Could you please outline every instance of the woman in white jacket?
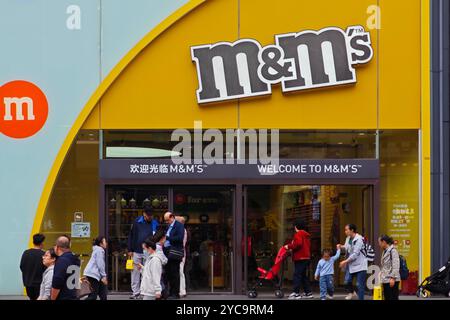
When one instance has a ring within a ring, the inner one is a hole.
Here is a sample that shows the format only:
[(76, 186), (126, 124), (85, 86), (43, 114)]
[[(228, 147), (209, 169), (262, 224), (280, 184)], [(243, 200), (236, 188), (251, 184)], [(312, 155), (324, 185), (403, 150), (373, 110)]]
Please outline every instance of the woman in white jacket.
[(143, 242), (143, 249), (148, 252), (149, 256), (146, 260), (144, 266), (140, 265), (142, 275), (141, 286), (141, 295), (143, 296), (143, 300), (151, 300), (160, 299), (161, 297), (162, 286), (161, 285), (161, 277), (163, 269), (163, 266), (167, 264), (167, 258), (161, 250), (156, 250), (156, 243), (148, 239)]
[(92, 291), (86, 299), (87, 300), (96, 300), (98, 295), (99, 298), (100, 296), (100, 300), (107, 300), (107, 276), (105, 266), (105, 251), (107, 247), (107, 242), (105, 237), (99, 236), (93, 240), (93, 249), (91, 257), (84, 271), (84, 276), (86, 276), (91, 286)]

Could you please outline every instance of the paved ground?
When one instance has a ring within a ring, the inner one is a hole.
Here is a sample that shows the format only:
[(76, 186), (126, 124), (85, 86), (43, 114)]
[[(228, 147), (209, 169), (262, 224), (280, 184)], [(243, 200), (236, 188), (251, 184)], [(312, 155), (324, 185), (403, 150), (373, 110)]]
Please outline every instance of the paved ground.
[[(192, 294), (181, 300), (254, 300), (242, 295), (211, 294), (208, 295), (204, 294)], [(111, 293), (108, 297), (109, 300), (129, 300), (129, 294), (124, 295), (124, 294)], [(276, 300), (275, 296), (271, 293), (260, 293), (257, 299), (270, 300)], [(0, 296), (0, 300), (27, 300), (26, 296)], [(426, 300), (424, 299), (420, 299), (415, 296), (401, 296), (400, 299), (403, 300)], [(335, 300), (344, 300), (345, 294), (341, 293), (337, 293), (335, 296)], [(438, 300), (450, 300), (450, 298), (445, 298), (440, 296), (438, 297), (427, 298), (429, 299)], [(319, 297), (318, 293), (315, 293), (315, 298), (317, 301)], [(371, 301), (372, 297), (371, 296), (367, 296), (366, 299)]]

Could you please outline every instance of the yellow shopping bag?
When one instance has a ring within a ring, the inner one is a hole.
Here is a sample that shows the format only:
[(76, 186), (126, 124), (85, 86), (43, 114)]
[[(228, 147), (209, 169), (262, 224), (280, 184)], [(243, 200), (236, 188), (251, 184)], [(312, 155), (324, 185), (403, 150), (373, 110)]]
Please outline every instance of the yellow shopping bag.
[(381, 285), (375, 285), (373, 291), (373, 300), (383, 300), (382, 288)]
[(126, 270), (133, 270), (133, 259), (127, 259), (126, 264)]

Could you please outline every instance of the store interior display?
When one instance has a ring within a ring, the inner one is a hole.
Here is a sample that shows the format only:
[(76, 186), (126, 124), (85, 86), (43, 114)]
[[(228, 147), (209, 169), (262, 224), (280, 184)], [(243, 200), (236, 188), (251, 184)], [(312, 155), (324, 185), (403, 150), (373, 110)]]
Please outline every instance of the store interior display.
[[(311, 261), (309, 269), (309, 277), (314, 285), (318, 286), (313, 277), (316, 266), (321, 257), (321, 252), (324, 248), (335, 249), (337, 243), (343, 243), (345, 239), (344, 230), (345, 224), (351, 222), (360, 226), (366, 236), (370, 239), (372, 235), (370, 228), (364, 226), (372, 227), (371, 220), (372, 208), (362, 205), (371, 201), (364, 199), (369, 193), (363, 191), (371, 187), (363, 186), (338, 186), (334, 185), (306, 186), (253, 186), (248, 188), (247, 213), (247, 234), (253, 246), (250, 253), (247, 248), (247, 284), (252, 283), (257, 275), (256, 267), (269, 268), (281, 246), (290, 242), (294, 234), (293, 224), (295, 220), (300, 219), (304, 221), (311, 236)], [(292, 286), (293, 263), (286, 263), (284, 273), (285, 282), (283, 286), (288, 288)], [(343, 282), (343, 272), (336, 272), (336, 283), (341, 286)]]

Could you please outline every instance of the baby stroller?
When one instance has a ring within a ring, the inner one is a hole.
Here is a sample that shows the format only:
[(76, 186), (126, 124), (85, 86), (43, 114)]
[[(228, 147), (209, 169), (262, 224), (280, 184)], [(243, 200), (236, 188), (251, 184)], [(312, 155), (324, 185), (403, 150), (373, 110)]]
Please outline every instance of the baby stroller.
[(423, 280), (423, 281), (419, 286), (416, 294), (418, 298), (419, 297), (425, 298), (430, 297), (431, 294), (441, 294), (445, 296), (450, 296), (450, 283), (449, 279), (450, 273), (450, 257), (445, 266), (441, 267), (438, 271)]
[[(247, 295), (250, 298), (257, 298), (257, 287), (262, 287), (266, 283), (270, 283), (275, 289), (275, 296), (278, 298), (284, 298), (284, 293), (282, 289), (283, 277), (283, 269), (284, 263), (289, 255), (289, 251), (284, 248), (284, 246), (279, 249), (279, 250), (275, 259), (274, 265), (268, 270), (258, 267), (259, 276), (254, 285), (248, 290)], [(281, 273), (279, 272), (281, 268)], [(280, 273), (280, 275), (277, 274)]]

